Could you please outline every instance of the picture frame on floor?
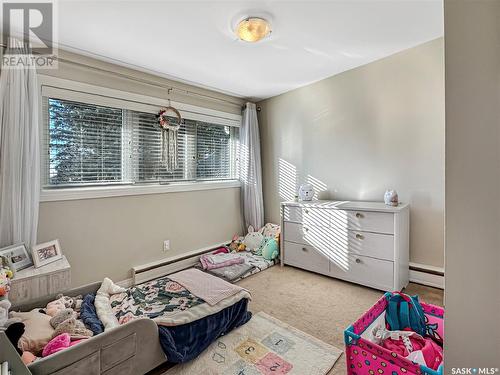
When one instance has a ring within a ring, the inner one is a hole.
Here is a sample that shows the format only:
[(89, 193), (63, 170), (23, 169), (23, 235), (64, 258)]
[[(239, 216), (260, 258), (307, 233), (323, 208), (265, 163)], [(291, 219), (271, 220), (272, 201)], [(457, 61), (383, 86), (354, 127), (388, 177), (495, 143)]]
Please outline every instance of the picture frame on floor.
[(60, 245), (58, 239), (33, 246), (32, 251), (33, 259), (35, 267), (38, 268), (58, 260), (62, 259), (62, 253)]
[(0, 256), (5, 257), (13, 271), (16, 272), (29, 267), (33, 266), (33, 262), (28, 252), (24, 243), (20, 243), (13, 245), (0, 249)]

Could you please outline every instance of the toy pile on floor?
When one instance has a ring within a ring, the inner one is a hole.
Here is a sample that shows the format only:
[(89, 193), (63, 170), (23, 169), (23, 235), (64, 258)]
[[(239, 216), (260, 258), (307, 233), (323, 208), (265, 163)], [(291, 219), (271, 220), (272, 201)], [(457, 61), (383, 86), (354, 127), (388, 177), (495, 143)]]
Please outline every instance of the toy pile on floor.
[(26, 366), (41, 357), (45, 357), (70, 347), (102, 331), (100, 327), (88, 329), (84, 323), (86, 315), (85, 311), (87, 304), (81, 296), (73, 298), (61, 295), (42, 308), (38, 308), (28, 312), (21, 312), (9, 311), (11, 304), (7, 297), (10, 289), (10, 280), (14, 275), (3, 262), (0, 266), (0, 330), (4, 331), (6, 335), (18, 352)]
[(248, 229), (248, 233), (244, 236), (234, 236), (231, 243), (227, 246), (222, 247), (209, 254), (205, 254), (200, 257), (200, 263), (199, 267), (212, 274), (223, 278), (229, 281), (234, 282), (242, 278), (265, 269), (274, 264), (279, 255), (280, 226), (272, 223), (268, 223), (257, 231), (251, 226)]

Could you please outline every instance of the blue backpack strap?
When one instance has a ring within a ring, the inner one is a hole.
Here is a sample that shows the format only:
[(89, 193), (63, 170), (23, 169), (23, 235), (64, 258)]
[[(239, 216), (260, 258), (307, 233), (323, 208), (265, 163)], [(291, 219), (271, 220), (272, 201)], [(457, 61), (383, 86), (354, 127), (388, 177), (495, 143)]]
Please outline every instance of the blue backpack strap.
[(399, 313), (400, 329), (403, 330), (407, 328), (411, 327), (410, 320), (410, 307), (407, 301), (405, 300), (401, 300), (399, 304), (400, 310), (399, 308)]
[(412, 296), (410, 302), (411, 300), (411, 304), (412, 314), (410, 315), (411, 323), (411, 328), (416, 332), (422, 336), (426, 336), (425, 314), (421, 305), (418, 299), (418, 296)]
[(390, 330), (400, 330), (399, 310), (399, 306), (401, 298), (397, 295), (393, 295), (389, 297), (388, 298), (388, 305), (386, 313), (386, 321), (389, 326)]

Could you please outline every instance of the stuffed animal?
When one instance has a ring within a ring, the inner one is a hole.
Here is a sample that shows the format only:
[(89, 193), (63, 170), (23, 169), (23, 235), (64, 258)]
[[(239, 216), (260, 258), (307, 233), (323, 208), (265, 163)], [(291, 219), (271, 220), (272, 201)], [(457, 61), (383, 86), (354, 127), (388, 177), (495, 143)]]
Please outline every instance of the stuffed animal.
[(7, 323), (9, 319), (8, 313), (11, 306), (10, 302), (7, 298), (10, 287), (10, 280), (13, 274), (8, 267), (2, 266), (0, 269), (0, 327), (4, 327)]
[(280, 226), (276, 224), (270, 223), (268, 223), (258, 231), (266, 238), (270, 237), (275, 238), (279, 237), (280, 233)]
[(92, 331), (87, 329), (82, 321), (76, 319), (77, 313), (71, 308), (67, 308), (59, 311), (55, 316), (50, 319), (50, 324), (54, 329), (53, 338), (63, 333), (68, 333), (72, 339), (80, 339), (90, 337), (93, 335)]
[(58, 296), (57, 294), (57, 299), (48, 303), (44, 312), (48, 315), (52, 317), (56, 316), (59, 312), (63, 310), (68, 308), (72, 308), (72, 305), (73, 307), (75, 302), (74, 302), (73, 298), (59, 294)]
[(276, 259), (279, 254), (279, 248), (277, 240), (274, 238), (267, 238), (264, 243), (261, 249), (261, 254), (265, 260), (272, 260)]
[(244, 251), (246, 247), (245, 246), (242, 242), (244, 238), (237, 235), (236, 235), (234, 236), (233, 236), (232, 240), (228, 247), (229, 251), (232, 252)]
[(9, 310), (11, 306), (11, 302), (7, 299), (3, 299), (1, 300), (0, 301), (0, 327), (4, 327), (6, 324), (9, 318)]
[(81, 320), (77, 320), (77, 319), (73, 317), (63, 321), (57, 325), (51, 338), (53, 338), (63, 333), (68, 333), (73, 341), (75, 340), (87, 338), (93, 336), (93, 332), (86, 328), (84, 324)]
[(76, 318), (76, 313), (73, 309), (69, 308), (57, 312), (59, 313), (50, 319), (50, 323), (53, 328), (56, 329), (59, 324), (68, 319), (72, 318)]
[(261, 232), (256, 232), (252, 226), (249, 226), (248, 230), (248, 234), (244, 237), (243, 242), (243, 243), (247, 249), (245, 250), (254, 251), (260, 248), (263, 242), (264, 238), (264, 237)]
[(0, 298), (5, 297), (6, 297), (10, 289), (10, 281), (13, 276), (13, 274), (11, 270), (7, 267), (2, 266), (1, 268), (0, 266)]

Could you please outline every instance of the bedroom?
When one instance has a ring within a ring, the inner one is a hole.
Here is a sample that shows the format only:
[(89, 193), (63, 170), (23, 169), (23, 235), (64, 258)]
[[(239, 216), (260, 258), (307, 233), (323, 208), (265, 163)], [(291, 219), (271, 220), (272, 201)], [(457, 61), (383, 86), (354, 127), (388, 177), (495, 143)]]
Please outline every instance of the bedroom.
[[(491, 315), (499, 301), (486, 290), (498, 283), (498, 155), (499, 5), (493, 1), (273, 1), (269, 2), (67, 1), (31, 3), (3, 2), (0, 131), (0, 254), (5, 262), (0, 283), (1, 325), (21, 342), (28, 341), (31, 321), (15, 312), (44, 308), (33, 315), (45, 323), (50, 342), (55, 331), (47, 313), (57, 294), (108, 297), (116, 319), (124, 325), (78, 342), (79, 336), (64, 335), (66, 348), (45, 357), (40, 349), (2, 341), (0, 362), (8, 362), (14, 374), (37, 373), (196, 373), (200, 367), (216, 373), (266, 373), (278, 360), (280, 373), (317, 374), (367, 373), (381, 369), (350, 359), (354, 346), (349, 344), (349, 329), (387, 292), (402, 291), (440, 309), (446, 305), (446, 338), (436, 358), (445, 357), (444, 365), (430, 370), (447, 374), (462, 368), (498, 368), (499, 325)], [(171, 317), (170, 298), (149, 306), (174, 320), (163, 321), (133, 318), (117, 306), (138, 305), (130, 296), (162, 286), (178, 299), (181, 323)], [(233, 347), (227, 363), (213, 370), (206, 355), (211, 351), (223, 358), (217, 340), (223, 332)], [(284, 347), (271, 351), (264, 343), (276, 337), (259, 332), (258, 326), (278, 326)], [(190, 329), (196, 348), (186, 344), (183, 353), (176, 336), (182, 326)], [(193, 292), (190, 279), (220, 290), (212, 305), (206, 291)], [(56, 300), (63, 314), (80, 309), (80, 299)], [(316, 342), (316, 350), (301, 349), (307, 339)], [(237, 352), (248, 339), (258, 344)], [(147, 342), (152, 351), (147, 355), (139, 349)], [(163, 285), (167, 275), (181, 279)], [(99, 304), (85, 300), (85, 309)], [(484, 344), (478, 347), (475, 337), (482, 337)], [(90, 323), (79, 327), (88, 333)]]

